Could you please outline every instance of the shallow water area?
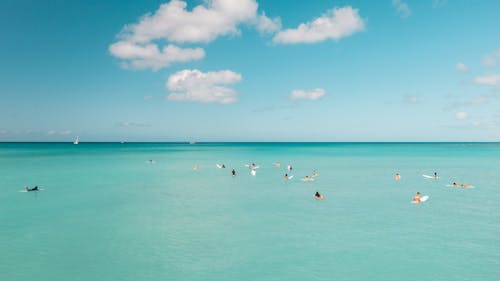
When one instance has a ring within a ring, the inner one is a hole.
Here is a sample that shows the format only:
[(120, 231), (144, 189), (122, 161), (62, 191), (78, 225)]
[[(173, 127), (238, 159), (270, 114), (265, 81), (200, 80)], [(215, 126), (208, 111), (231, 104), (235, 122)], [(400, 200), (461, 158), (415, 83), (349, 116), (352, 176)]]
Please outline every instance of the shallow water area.
[[(0, 143), (0, 252), (1, 280), (497, 280), (500, 275), (500, 172), (500, 143), (196, 143), (79, 143)], [(411, 200), (417, 191), (430, 197), (425, 203), (412, 204)], [(453, 182), (473, 184), (476, 188), (468, 189), (445, 186)], [(318, 175), (312, 183), (299, 180), (317, 170)], [(42, 186), (43, 191), (19, 192), (27, 186)], [(259, 165), (254, 177), (245, 165), (250, 163)], [(322, 201), (312, 198), (316, 190), (326, 197)], [(440, 179), (423, 178), (435, 172), (439, 173)], [(393, 180), (396, 173), (401, 173), (401, 181)], [(295, 178), (284, 181), (285, 172)], [(225, 164), (225, 169), (218, 169), (215, 164)], [(288, 163), (294, 167), (292, 171), (285, 170)], [(281, 162), (281, 168), (274, 167), (274, 162)], [(233, 168), (237, 176), (230, 176)], [(199, 171), (192, 170), (196, 163)]]

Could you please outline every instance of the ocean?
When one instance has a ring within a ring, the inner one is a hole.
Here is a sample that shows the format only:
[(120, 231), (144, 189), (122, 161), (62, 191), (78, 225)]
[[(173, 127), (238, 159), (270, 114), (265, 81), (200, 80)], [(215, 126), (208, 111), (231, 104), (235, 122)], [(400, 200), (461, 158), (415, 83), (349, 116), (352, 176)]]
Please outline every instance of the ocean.
[[(500, 280), (500, 143), (143, 143), (0, 143), (0, 280), (86, 280), (384, 280)], [(419, 204), (410, 203), (416, 192), (429, 196), (429, 200)], [(454, 182), (471, 184), (476, 188), (459, 188), (446, 186)], [(300, 180), (315, 171), (319, 174), (314, 181), (307, 182)], [(40, 186), (42, 191), (22, 192), (25, 186)], [(259, 165), (254, 177), (244, 164)], [(317, 190), (325, 200), (316, 200), (313, 196)], [(440, 179), (423, 178), (435, 172)], [(284, 174), (295, 175), (292, 180), (284, 181)], [(395, 173), (401, 173), (401, 181), (394, 180)], [(215, 164), (225, 164), (225, 169), (218, 169)], [(292, 172), (285, 168), (292, 164)], [(233, 168), (237, 176), (230, 176)]]

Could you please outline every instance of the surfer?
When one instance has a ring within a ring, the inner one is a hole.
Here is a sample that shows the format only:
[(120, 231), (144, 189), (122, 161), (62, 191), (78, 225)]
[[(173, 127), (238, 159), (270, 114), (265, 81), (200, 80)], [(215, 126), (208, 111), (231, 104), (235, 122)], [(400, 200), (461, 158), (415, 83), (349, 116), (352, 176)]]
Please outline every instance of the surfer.
[(305, 176), (304, 180), (306, 181), (310, 181), (310, 177), (309, 176)]
[(417, 192), (415, 196), (413, 197), (413, 201), (416, 202), (421, 202), (420, 193), (421, 192)]
[(235, 170), (233, 168), (231, 174), (232, 172), (232, 176), (235, 176), (236, 174)]
[(193, 168), (193, 170), (198, 171), (199, 168), (198, 164), (195, 164)]
[(320, 192), (316, 192), (314, 196), (314, 198), (321, 200), (325, 199), (324, 198), (321, 194), (318, 193)]
[(318, 174), (315, 169), (312, 174), (312, 177), (317, 177), (318, 175)]
[(285, 174), (284, 179), (286, 180), (290, 179), (289, 178), (288, 174)]
[(401, 175), (398, 173), (396, 173), (395, 177), (394, 177), (396, 181), (400, 180), (401, 179)]
[(437, 172), (434, 172), (434, 177), (437, 178), (438, 178)]
[(40, 190), (38, 186), (36, 186), (30, 189), (27, 185), (26, 187), (26, 190), (27, 192), (32, 191), (36, 191)]
[(288, 165), (287, 168), (290, 172), (292, 169), (293, 169), (291, 165)]
[(224, 164), (222, 164), (222, 168), (226, 168)]

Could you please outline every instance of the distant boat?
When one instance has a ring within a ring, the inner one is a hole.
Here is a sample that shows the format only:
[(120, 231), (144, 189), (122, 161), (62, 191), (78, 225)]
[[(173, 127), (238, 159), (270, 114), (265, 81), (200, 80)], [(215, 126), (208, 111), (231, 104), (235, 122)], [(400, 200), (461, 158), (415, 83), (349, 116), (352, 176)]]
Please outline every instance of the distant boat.
[(189, 141), (189, 144), (196, 144), (196, 142), (194, 141)]
[(76, 145), (79, 144), (79, 137), (77, 136), (73, 143)]

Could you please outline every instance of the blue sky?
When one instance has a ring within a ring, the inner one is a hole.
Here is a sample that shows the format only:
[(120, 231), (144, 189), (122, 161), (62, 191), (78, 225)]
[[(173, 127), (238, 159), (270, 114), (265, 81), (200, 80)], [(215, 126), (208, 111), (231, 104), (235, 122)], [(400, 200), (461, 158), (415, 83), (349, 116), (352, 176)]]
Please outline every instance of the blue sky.
[(257, 0), (167, 1), (62, 1), (7, 0), (0, 2), (0, 62), (0, 141), (71, 141), (78, 135), (81, 141), (434, 141), (500, 141), (500, 2), (492, 0), (478, 1), (454, 0), (314, 1)]

